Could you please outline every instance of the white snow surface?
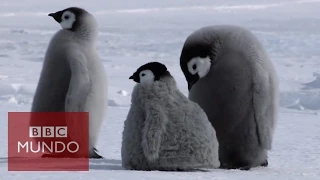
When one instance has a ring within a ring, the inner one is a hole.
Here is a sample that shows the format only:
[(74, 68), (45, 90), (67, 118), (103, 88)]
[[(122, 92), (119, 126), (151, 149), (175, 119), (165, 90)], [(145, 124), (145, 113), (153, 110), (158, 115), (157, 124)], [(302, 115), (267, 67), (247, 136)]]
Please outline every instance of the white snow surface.
[[(320, 0), (202, 0), (163, 0), (159, 1), (139, 0), (89, 0), (67, 1), (57, 0), (53, 1), (33, 0), (24, 1), (18, 0), (2, 0), (0, 4), (0, 108), (2, 129), (0, 141), (3, 145), (0, 149), (0, 179), (12, 180), (29, 179), (83, 179), (87, 180), (108, 179), (212, 179), (216, 180), (249, 179), (283, 180), (320, 179), (320, 20)], [(155, 171), (147, 172), (122, 170), (120, 156), (123, 123), (129, 110), (131, 94), (134, 83), (127, 78), (140, 66), (146, 62), (157, 61), (164, 63), (175, 78), (181, 91), (187, 96), (187, 85), (179, 65), (179, 58), (182, 46), (187, 36), (195, 30), (203, 26), (218, 24), (235, 24), (245, 26), (254, 32), (262, 42), (275, 65), (280, 79), (280, 90), (281, 106), (272, 150), (269, 154), (269, 168), (254, 168), (249, 171), (231, 170), (212, 170), (208, 172), (163, 172)], [(7, 172), (7, 112), (30, 111), (30, 107), (40, 73), (44, 55), (49, 41), (53, 35), (60, 27), (51, 17), (46, 16), (50, 12), (55, 12), (70, 6), (78, 6), (86, 9), (96, 16), (100, 29), (98, 49), (109, 77), (109, 100), (108, 113), (104, 123), (97, 148), (107, 160), (95, 160), (90, 162), (90, 172)]]

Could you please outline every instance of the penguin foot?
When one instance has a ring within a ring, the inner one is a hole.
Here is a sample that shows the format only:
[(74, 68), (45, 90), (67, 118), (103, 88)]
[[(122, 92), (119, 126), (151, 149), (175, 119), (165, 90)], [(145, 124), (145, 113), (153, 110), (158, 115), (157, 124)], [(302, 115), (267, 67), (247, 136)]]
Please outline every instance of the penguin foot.
[(238, 169), (241, 170), (245, 170), (246, 171), (250, 170), (252, 166), (248, 165), (248, 166), (239, 167)]
[(243, 166), (238, 165), (240, 166), (234, 165), (221, 164), (220, 167), (220, 169), (225, 169), (229, 170), (233, 169), (246, 170), (247, 171), (251, 169), (253, 167), (250, 165), (241, 165)]
[[(70, 154), (66, 155), (55, 153), (46, 153), (41, 156), (43, 158), (88, 158), (88, 157), (80, 156), (79, 156), (75, 154)], [(93, 148), (93, 149), (90, 153), (89, 155), (89, 159), (103, 159), (105, 158), (97, 153), (98, 150), (95, 148)]]
[(228, 170), (233, 169), (237, 169), (237, 167), (226, 164), (222, 164), (221, 162), (220, 169), (227, 169)]
[(78, 158), (75, 156), (71, 156), (73, 155), (67, 156), (63, 155), (55, 153), (56, 154), (50, 153), (46, 153), (42, 155), (41, 158)]
[(268, 160), (266, 159), (260, 166), (264, 167), (268, 167)]
[(105, 158), (97, 153), (99, 151), (95, 148), (93, 148), (93, 149), (90, 153), (89, 158), (92, 159), (103, 159)]

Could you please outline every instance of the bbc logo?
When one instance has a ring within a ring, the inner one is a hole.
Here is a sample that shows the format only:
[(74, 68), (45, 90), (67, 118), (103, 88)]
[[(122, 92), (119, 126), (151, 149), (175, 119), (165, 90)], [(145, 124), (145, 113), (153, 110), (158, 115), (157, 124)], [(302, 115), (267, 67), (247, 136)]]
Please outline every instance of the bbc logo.
[(49, 138), (56, 137), (60, 138), (67, 137), (67, 127), (65, 126), (30, 126), (29, 129), (29, 137), (47, 137)]

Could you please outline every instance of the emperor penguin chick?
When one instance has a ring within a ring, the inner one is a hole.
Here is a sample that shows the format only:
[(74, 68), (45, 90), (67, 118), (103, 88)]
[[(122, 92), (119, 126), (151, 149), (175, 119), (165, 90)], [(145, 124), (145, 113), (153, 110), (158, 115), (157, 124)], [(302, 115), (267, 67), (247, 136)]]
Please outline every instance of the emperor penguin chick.
[(211, 123), (216, 131), (219, 142), (219, 159), (221, 164), (221, 168), (248, 170), (253, 167), (268, 165), (268, 159), (267, 155), (272, 146), (273, 136), (277, 119), (278, 105), (278, 80), (276, 71), (264, 48), (255, 35), (245, 28), (232, 25), (218, 25), (200, 28), (188, 36), (183, 46), (180, 58), (180, 65), (188, 84), (189, 94), (189, 99), (199, 104), (206, 113)]
[[(107, 106), (107, 76), (102, 62), (97, 51), (97, 45), (98, 25), (94, 17), (90, 13), (83, 9), (76, 7), (69, 7), (69, 8), (47, 15), (52, 17), (59, 23), (62, 28), (52, 38), (47, 49), (38, 84), (32, 104), (32, 112), (89, 112), (89, 154), (85, 157), (94, 158), (103, 158), (97, 153), (96, 147), (101, 127), (105, 117), (105, 113)], [(45, 120), (38, 120), (31, 117), (31, 125), (39, 126), (48, 124)], [(76, 126), (81, 127), (81, 124), (69, 124), (73, 122), (65, 120), (65, 126)], [(42, 157), (58, 157), (58, 154), (47, 154)], [(39, 141), (39, 138), (34, 139)]]
[(152, 170), (175, 171), (193, 170), (201, 168), (216, 168), (220, 166), (218, 158), (218, 143), (215, 130), (211, 125), (204, 111), (195, 103), (191, 101), (178, 90), (175, 80), (164, 65), (158, 62), (151, 62), (142, 66), (129, 78), (138, 83), (134, 86), (131, 102), (132, 104), (124, 124), (121, 153), (122, 157), (122, 164), (124, 168), (134, 170)]

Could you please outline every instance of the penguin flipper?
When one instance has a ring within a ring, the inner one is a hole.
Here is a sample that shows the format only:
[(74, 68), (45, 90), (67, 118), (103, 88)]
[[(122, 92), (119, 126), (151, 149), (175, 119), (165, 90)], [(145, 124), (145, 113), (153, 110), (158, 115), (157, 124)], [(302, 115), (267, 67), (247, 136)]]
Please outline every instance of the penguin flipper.
[(68, 112), (82, 112), (86, 109), (83, 108), (84, 104), (83, 102), (84, 102), (86, 98), (90, 88), (90, 79), (88, 74), (87, 63), (88, 63), (86, 57), (80, 52), (75, 52), (71, 54), (73, 55), (68, 56), (68, 62), (70, 66), (71, 70), (71, 77), (68, 91), (66, 96), (65, 107), (65, 111)]
[[(90, 79), (88, 74), (87, 64), (87, 60), (83, 53), (75, 50), (76, 51), (69, 52), (67, 57), (67, 61), (70, 67), (71, 71), (71, 77), (68, 90), (65, 101), (65, 112), (86, 112), (84, 105), (85, 100), (90, 89)], [(78, 121), (79, 118), (72, 116), (68, 117), (68, 113), (66, 116), (66, 123), (68, 127), (68, 137), (78, 142), (78, 143), (82, 143), (82, 140), (84, 136), (89, 137), (89, 119), (85, 122), (86, 121)], [(87, 158), (101, 158), (101, 156), (96, 153), (94, 149), (90, 149)], [(79, 134), (79, 132), (87, 132), (88, 134)], [(88, 139), (90, 144), (90, 139)]]
[(158, 160), (161, 143), (161, 139), (162, 135), (165, 131), (167, 122), (168, 120), (161, 106), (158, 106), (154, 104), (159, 104), (159, 102), (151, 102), (145, 107), (149, 107), (146, 110), (146, 116), (145, 125), (142, 131), (143, 135), (142, 136), (142, 148), (145, 155), (148, 160), (151, 161)]
[(276, 102), (277, 97), (276, 93), (277, 93), (275, 78), (273, 74), (271, 74), (264, 69), (264, 67), (258, 66), (256, 68), (257, 73), (253, 74), (253, 101), (254, 117), (256, 124), (259, 143), (264, 149), (271, 149), (272, 145), (273, 134), (275, 125), (276, 117)]

